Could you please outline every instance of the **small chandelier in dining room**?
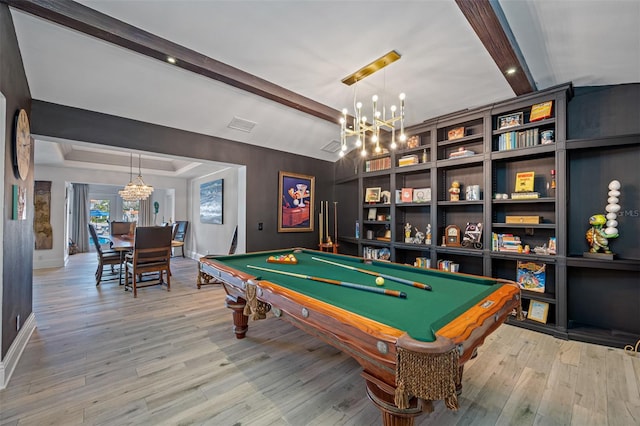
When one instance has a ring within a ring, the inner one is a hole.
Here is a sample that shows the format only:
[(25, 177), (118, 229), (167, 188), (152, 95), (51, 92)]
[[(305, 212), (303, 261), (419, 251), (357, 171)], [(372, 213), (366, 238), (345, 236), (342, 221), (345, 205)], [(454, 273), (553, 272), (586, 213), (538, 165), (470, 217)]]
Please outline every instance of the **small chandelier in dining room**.
[[(407, 140), (404, 131), (405, 101), (405, 93), (399, 95), (400, 104), (399, 111), (394, 104), (390, 108), (391, 117), (386, 118), (386, 108), (382, 106), (382, 112), (378, 108), (378, 95), (372, 95), (372, 116), (370, 124), (362, 111), (363, 103), (354, 101), (355, 113), (352, 126), (348, 126), (348, 109), (341, 110), (343, 115), (340, 119), (341, 129), (341, 144), (340, 157), (344, 156), (348, 149), (347, 138), (356, 137), (355, 146), (361, 148), (361, 156), (367, 156), (366, 143), (367, 134), (371, 134), (370, 141), (374, 146), (374, 150), (376, 154), (383, 152), (380, 144), (380, 130), (391, 131), (391, 139), (389, 147), (394, 150), (397, 146), (396, 137), (396, 123), (399, 122), (399, 129), (398, 142), (403, 143)], [(343, 79), (344, 84), (351, 85), (359, 81), (399, 59), (401, 55), (393, 49), (392, 51), (383, 56)]]
[(144, 200), (148, 198), (154, 190), (151, 185), (146, 185), (143, 180), (141, 174), (141, 156), (139, 153), (139, 175), (133, 180), (132, 163), (132, 154), (130, 154), (130, 181), (123, 189), (118, 191), (121, 198), (126, 201), (135, 201)]

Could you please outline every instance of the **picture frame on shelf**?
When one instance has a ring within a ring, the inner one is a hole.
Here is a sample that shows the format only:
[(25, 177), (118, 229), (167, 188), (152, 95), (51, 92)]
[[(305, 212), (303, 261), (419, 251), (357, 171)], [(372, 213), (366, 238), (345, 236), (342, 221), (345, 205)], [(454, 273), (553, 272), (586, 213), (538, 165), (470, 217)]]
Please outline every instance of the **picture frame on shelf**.
[(413, 202), (418, 203), (428, 202), (431, 201), (431, 188), (417, 188), (413, 190)]
[(547, 101), (542, 103), (534, 104), (531, 108), (529, 122), (533, 122), (545, 119), (550, 118), (552, 114), (551, 113), (552, 109), (553, 101)]
[(381, 187), (370, 187), (365, 189), (365, 202), (372, 203), (376, 203), (380, 202), (381, 192)]
[(448, 140), (452, 140), (459, 139), (465, 136), (465, 127), (461, 126), (462, 127), (457, 127), (450, 130), (449, 130), (447, 134)]
[(413, 202), (413, 188), (402, 188), (401, 201), (403, 203), (409, 203)]
[(547, 323), (549, 307), (549, 303), (544, 302), (532, 299), (530, 302), (529, 308), (527, 314), (527, 319), (546, 324)]
[(282, 171), (279, 171), (278, 216), (278, 232), (310, 232), (314, 230), (314, 210), (315, 188), (315, 177), (313, 176), (299, 174)]
[(377, 212), (377, 208), (370, 208), (369, 207), (368, 212), (367, 220), (371, 221), (375, 221), (376, 219)]
[(519, 126), (523, 125), (523, 115), (522, 111), (517, 113), (513, 113), (501, 116), (498, 117), (498, 129), (501, 130)]
[(413, 136), (412, 136), (407, 139), (407, 149), (411, 149), (416, 148), (418, 147), (420, 143), (419, 136), (415, 135)]

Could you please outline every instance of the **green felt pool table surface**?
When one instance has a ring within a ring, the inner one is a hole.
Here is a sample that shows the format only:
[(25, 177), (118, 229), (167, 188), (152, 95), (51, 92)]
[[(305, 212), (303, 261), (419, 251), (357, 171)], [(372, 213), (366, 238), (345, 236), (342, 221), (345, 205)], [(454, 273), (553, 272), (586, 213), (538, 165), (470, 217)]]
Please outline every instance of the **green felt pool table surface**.
[[(255, 277), (321, 301), (405, 332), (414, 339), (431, 343), (435, 338), (435, 332), (485, 298), (502, 285), (496, 279), (415, 267), (380, 261), (365, 262), (360, 258), (315, 251), (288, 249), (218, 257), (212, 260)], [(252, 266), (330, 279), (405, 292), (408, 297), (402, 298), (379, 294), (251, 268)], [(318, 261), (313, 257), (324, 259), (357, 268), (402, 278), (430, 285), (433, 291), (428, 291), (386, 279), (383, 286), (376, 286), (375, 276)], [(267, 262), (268, 257), (280, 255), (294, 253), (298, 264), (280, 264)]]

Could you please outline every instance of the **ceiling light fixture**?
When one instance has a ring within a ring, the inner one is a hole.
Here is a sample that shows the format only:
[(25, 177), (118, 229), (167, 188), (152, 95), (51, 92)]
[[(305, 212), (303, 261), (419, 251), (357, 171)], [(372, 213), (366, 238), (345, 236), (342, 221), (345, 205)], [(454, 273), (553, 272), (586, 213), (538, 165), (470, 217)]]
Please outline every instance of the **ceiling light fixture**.
[(144, 200), (148, 198), (154, 190), (153, 186), (146, 185), (142, 179), (141, 172), (141, 156), (139, 153), (139, 173), (135, 180), (133, 179), (132, 166), (132, 154), (130, 154), (130, 181), (123, 189), (118, 192), (121, 198), (126, 201), (135, 201)]
[(508, 69), (507, 68), (506, 73), (507, 75), (511, 75), (515, 73), (516, 73), (517, 69), (514, 67), (512, 67)]
[(168, 56), (167, 59), (168, 62), (172, 64), (175, 64), (176, 63), (176, 59), (170, 56)]
[[(367, 122), (367, 117), (362, 114), (362, 102), (354, 102), (355, 112), (352, 126), (347, 126), (348, 111), (345, 107), (342, 111), (343, 115), (340, 120), (341, 128), (341, 144), (340, 157), (344, 156), (348, 150), (347, 143), (347, 138), (354, 136), (356, 137), (355, 147), (361, 147), (361, 156), (367, 156), (366, 143), (367, 132), (371, 133), (371, 141), (375, 146), (374, 151), (379, 154), (382, 150), (380, 143), (380, 130), (391, 130), (391, 136), (390, 149), (397, 148), (396, 139), (396, 124), (399, 120), (400, 128), (399, 142), (403, 143), (407, 140), (404, 131), (405, 101), (405, 94), (401, 92), (399, 96), (400, 105), (399, 112), (394, 104), (390, 107), (391, 117), (387, 119), (386, 114), (386, 109), (383, 105), (382, 111), (378, 110), (378, 95), (373, 95), (372, 100), (372, 116), (371, 123)], [(399, 52), (392, 51), (343, 79), (343, 83), (350, 85), (381, 69), (400, 58)]]

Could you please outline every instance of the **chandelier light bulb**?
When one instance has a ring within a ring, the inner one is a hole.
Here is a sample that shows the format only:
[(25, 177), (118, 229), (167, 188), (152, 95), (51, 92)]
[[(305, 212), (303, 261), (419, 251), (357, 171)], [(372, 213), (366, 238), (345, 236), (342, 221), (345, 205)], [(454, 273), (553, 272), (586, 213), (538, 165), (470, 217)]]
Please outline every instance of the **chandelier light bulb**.
[(364, 149), (361, 151), (361, 155), (364, 157), (366, 157), (367, 154), (365, 150)]
[(373, 143), (377, 143), (378, 142), (378, 138), (377, 135), (373, 134), (375, 135), (372, 135), (371, 140)]
[(356, 104), (356, 108), (359, 109), (363, 108), (362, 107), (362, 103), (360, 102), (359, 102)]
[(397, 145), (395, 141), (391, 143), (390, 148), (392, 149), (396, 149), (397, 147)]
[(401, 133), (399, 138), (400, 140), (400, 142), (406, 142), (406, 134), (402, 133)]
[(372, 97), (372, 101), (375, 102), (379, 101), (378, 100), (378, 96), (377, 95), (373, 95)]
[(396, 106), (394, 105), (393, 104), (390, 108), (391, 112), (395, 112), (396, 110)]
[(340, 158), (341, 157), (344, 157), (345, 153), (344, 149), (343, 151), (342, 149), (339, 153)]
[(362, 144), (362, 142), (360, 138), (359, 137), (356, 141), (356, 147), (360, 147)]
[(381, 150), (380, 146), (376, 146), (375, 151), (376, 153), (380, 153), (381, 151)]
[(401, 101), (405, 100), (406, 96), (405, 93), (401, 93), (399, 96), (399, 98)]

